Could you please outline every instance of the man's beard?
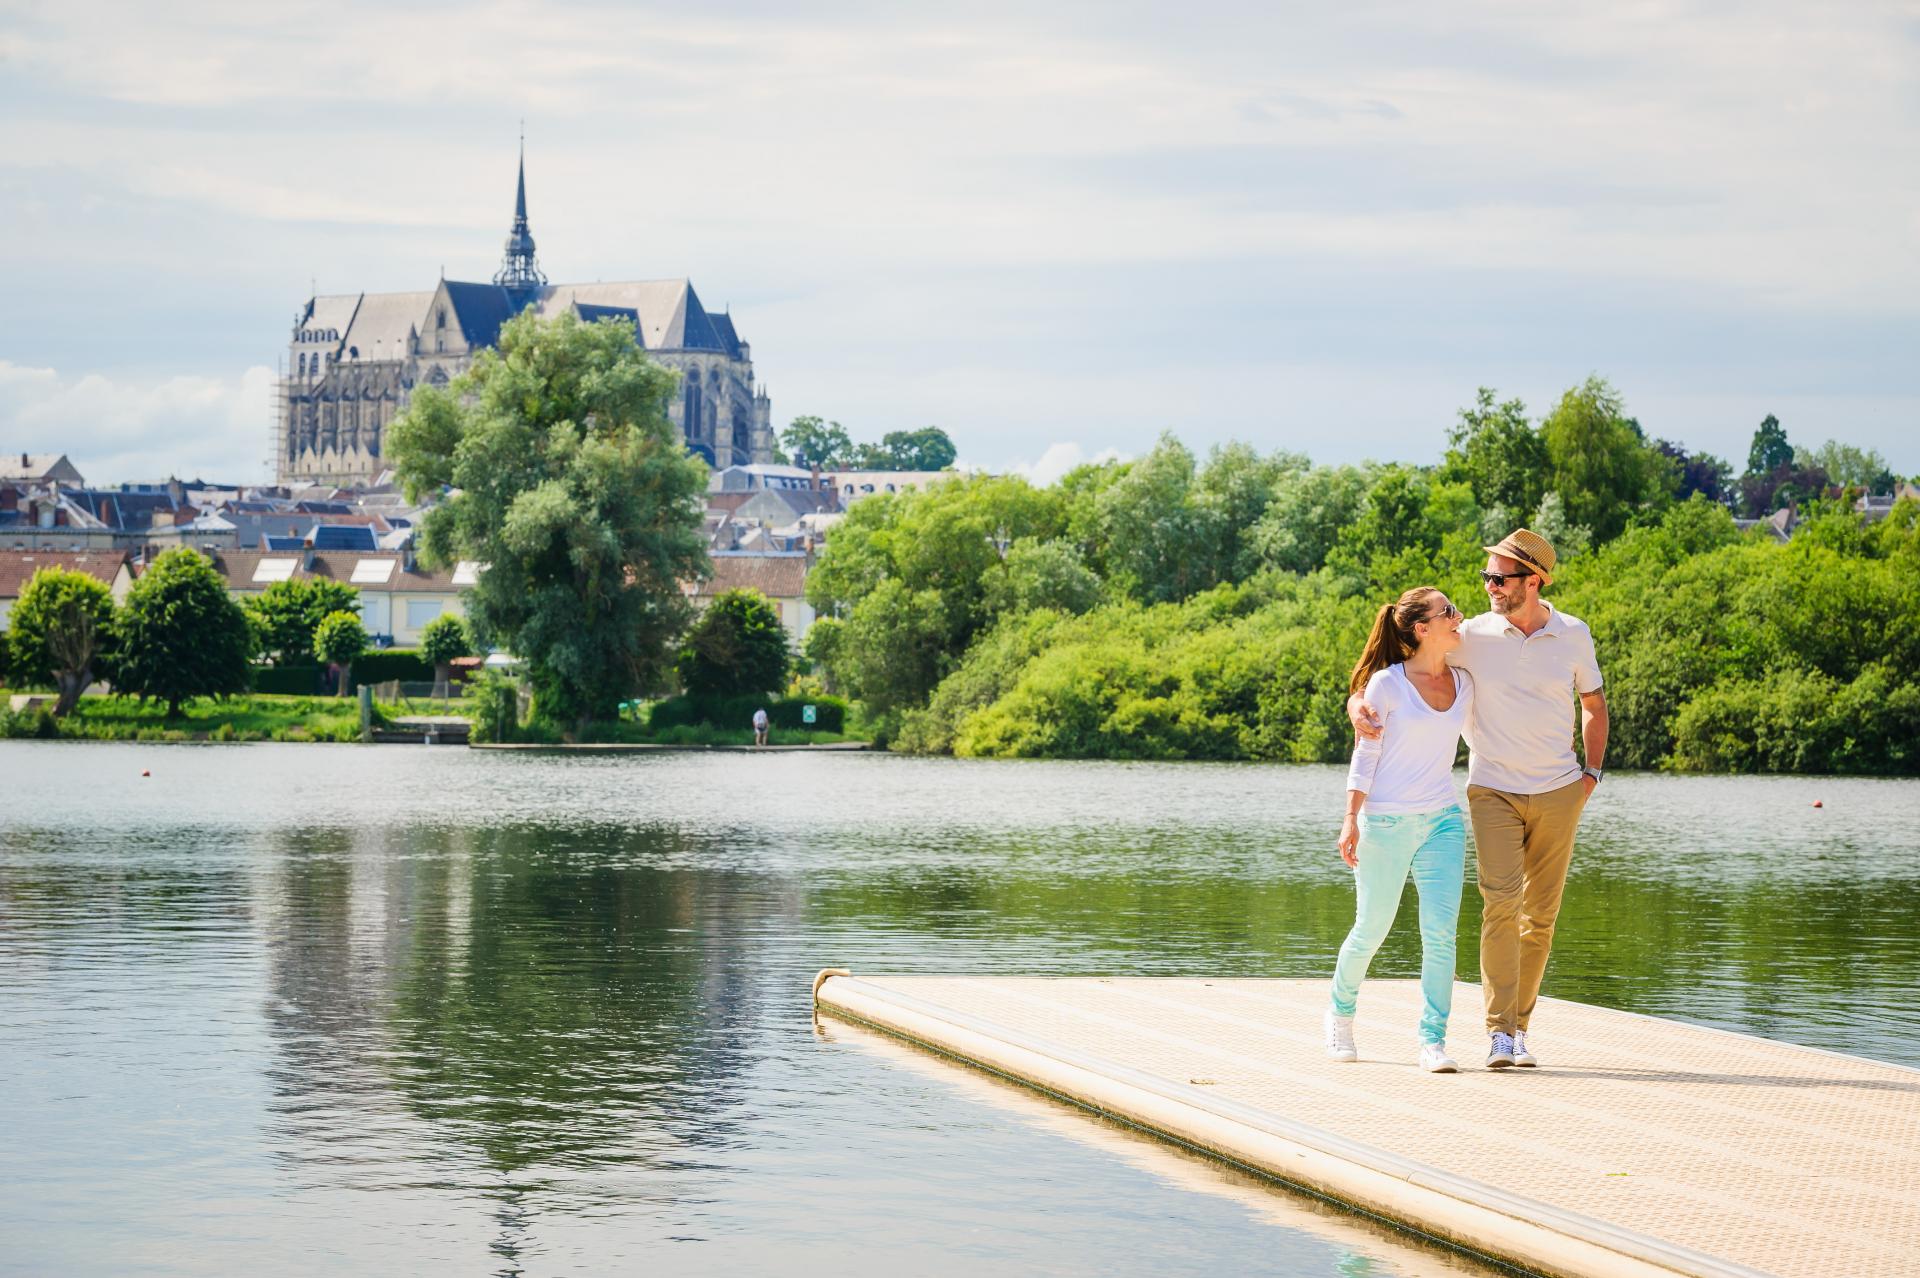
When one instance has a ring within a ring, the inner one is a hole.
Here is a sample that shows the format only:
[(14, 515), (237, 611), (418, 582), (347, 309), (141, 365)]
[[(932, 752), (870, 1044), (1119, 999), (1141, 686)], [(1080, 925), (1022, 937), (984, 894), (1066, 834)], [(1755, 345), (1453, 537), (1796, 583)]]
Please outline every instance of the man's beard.
[(1501, 593), (1489, 595), (1491, 610), (1498, 615), (1508, 615), (1516, 606), (1516, 602), (1511, 595)]

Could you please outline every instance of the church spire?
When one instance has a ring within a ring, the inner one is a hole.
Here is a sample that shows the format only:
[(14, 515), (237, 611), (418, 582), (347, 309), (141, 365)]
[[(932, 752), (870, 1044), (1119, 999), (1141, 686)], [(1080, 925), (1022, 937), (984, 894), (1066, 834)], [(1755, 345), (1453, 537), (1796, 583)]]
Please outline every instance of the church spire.
[[(546, 284), (546, 277), (539, 271), (535, 256), (535, 243), (528, 226), (524, 169), (524, 135), (522, 135), (514, 222), (506, 243), (501, 267), (494, 277), (494, 283), (516, 294), (529, 294)], [(525, 298), (516, 296), (516, 304), (523, 302)]]

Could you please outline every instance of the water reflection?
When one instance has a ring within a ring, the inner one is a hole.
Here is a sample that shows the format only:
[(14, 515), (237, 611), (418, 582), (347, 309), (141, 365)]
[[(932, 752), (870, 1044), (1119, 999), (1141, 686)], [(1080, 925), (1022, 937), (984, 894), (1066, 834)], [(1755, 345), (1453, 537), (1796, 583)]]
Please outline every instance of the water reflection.
[[(1330, 1240), (1258, 1183), (1206, 1194), (1151, 1159), (1062, 1138), (1078, 1115), (1009, 1124), (1006, 1107), (888, 1055), (813, 1034), (804, 991), (814, 969), (1321, 976), (1351, 917), (1351, 884), (1330, 849), (1341, 772), (1315, 768), (978, 764), (852, 757), (501, 758), (458, 751), (154, 748), (0, 742), (0, 1038), (15, 1098), (0, 1176), (20, 1188), (0, 1210), (11, 1237), (32, 1221), (31, 1270), (253, 1272), (269, 1253), (297, 1272), (363, 1267), (515, 1273), (658, 1258), (682, 1272), (813, 1269), (1187, 1271), (1269, 1267), (1280, 1253), (1297, 1272), (1423, 1272), (1426, 1261), (1365, 1233)], [(1626, 777), (1589, 811), (1547, 992), (1920, 1065), (1920, 856), (1904, 829), (1920, 787), (1910, 783)], [(1418, 966), (1410, 902), (1375, 970), (1410, 977)], [(1476, 966), (1477, 896), (1467, 893), (1461, 970)]]

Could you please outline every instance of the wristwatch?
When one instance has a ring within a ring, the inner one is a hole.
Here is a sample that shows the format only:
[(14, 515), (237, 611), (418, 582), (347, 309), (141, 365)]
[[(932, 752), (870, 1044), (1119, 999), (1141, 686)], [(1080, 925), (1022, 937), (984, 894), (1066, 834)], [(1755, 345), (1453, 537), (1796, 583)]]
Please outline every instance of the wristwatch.
[(1603, 779), (1604, 774), (1602, 769), (1595, 767), (1586, 767), (1582, 769), (1584, 775), (1592, 778), (1596, 784), (1600, 783)]

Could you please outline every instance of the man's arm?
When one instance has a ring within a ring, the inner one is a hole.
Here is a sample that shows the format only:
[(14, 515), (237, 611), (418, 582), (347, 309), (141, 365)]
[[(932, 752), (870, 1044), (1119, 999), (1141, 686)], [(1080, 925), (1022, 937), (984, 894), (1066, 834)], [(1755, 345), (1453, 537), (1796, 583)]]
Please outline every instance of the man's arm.
[(1382, 734), (1382, 725), (1380, 717), (1374, 706), (1365, 699), (1362, 693), (1357, 692), (1350, 695), (1347, 701), (1347, 713), (1358, 738), (1365, 740), (1378, 740)]
[[(1597, 690), (1579, 695), (1582, 714), (1581, 731), (1586, 767), (1602, 770), (1608, 741), (1609, 719), (1604, 690)], [(1589, 799), (1596, 783), (1592, 776), (1582, 776), (1586, 795)]]

